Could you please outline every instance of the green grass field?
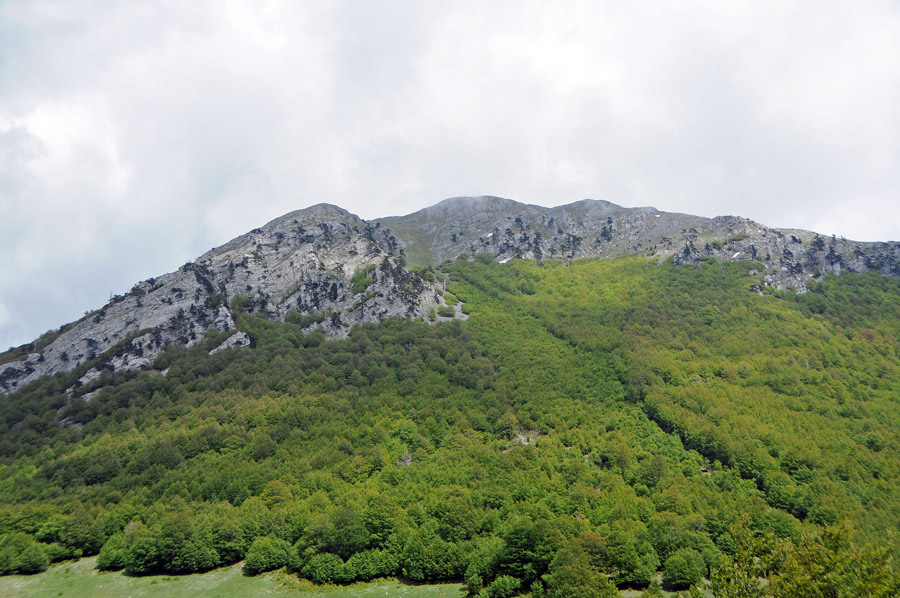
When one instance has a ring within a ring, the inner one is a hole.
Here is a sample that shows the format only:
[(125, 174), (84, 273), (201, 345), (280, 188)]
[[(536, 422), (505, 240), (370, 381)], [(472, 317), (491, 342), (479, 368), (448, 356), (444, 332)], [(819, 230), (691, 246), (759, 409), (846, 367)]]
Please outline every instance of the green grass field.
[(301, 598), (340, 598), (363, 597), (408, 598), (462, 598), (465, 594), (462, 586), (457, 584), (423, 585), (409, 585), (394, 581), (352, 585), (333, 589), (313, 588), (295, 577), (274, 573), (251, 577), (244, 576), (239, 565), (218, 569), (207, 573), (181, 576), (167, 576), (129, 577), (120, 572), (102, 573), (95, 569), (96, 556), (77, 561), (54, 565), (44, 573), (29, 576), (15, 575), (0, 577), (0, 598), (48, 598), (61, 596), (67, 598), (143, 598), (147, 597), (184, 598), (202, 596), (206, 598), (251, 598), (265, 596), (289, 596)]
[[(12, 575), (0, 577), (0, 598), (146, 598), (163, 596), (167, 598), (253, 598), (257, 597), (326, 598), (463, 598), (468, 595), (461, 584), (434, 584), (412, 585), (394, 581), (383, 581), (339, 587), (314, 587), (310, 582), (277, 572), (251, 577), (244, 576), (240, 564), (200, 574), (177, 576), (164, 575), (141, 577), (130, 577), (118, 572), (100, 572), (95, 569), (96, 556), (75, 561), (52, 565), (46, 572), (36, 575)], [(637, 598), (641, 591), (628, 590), (620, 592), (621, 598)], [(674, 593), (664, 592), (664, 596), (674, 596)]]

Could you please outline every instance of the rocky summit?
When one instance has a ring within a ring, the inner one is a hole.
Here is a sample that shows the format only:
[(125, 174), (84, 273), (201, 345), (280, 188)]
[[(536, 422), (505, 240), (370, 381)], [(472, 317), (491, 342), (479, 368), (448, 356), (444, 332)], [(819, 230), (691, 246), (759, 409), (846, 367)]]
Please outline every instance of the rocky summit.
[(346, 211), (331, 205), (318, 205), (286, 215), (210, 251), (172, 273), (138, 283), (129, 292), (113, 298), (106, 306), (63, 328), (25, 358), (0, 365), (0, 390), (7, 393), (38, 377), (72, 369), (102, 357), (81, 379), (84, 384), (101, 375), (104, 370), (141, 369), (147, 367), (167, 344), (176, 343), (189, 346), (209, 336), (224, 339), (214, 350), (250, 344), (246, 335), (236, 331), (231, 309), (268, 313), (271, 318), (284, 319), (289, 313), (307, 316), (307, 331), (319, 329), (330, 335), (344, 335), (352, 324), (378, 321), (391, 317), (421, 317), (442, 300), (435, 287), (404, 267), (403, 255), (395, 238), (380, 223), (369, 224)]
[(235, 329), (233, 310), (266, 313), (271, 319), (299, 318), (308, 333), (318, 329), (331, 336), (344, 336), (352, 325), (395, 317), (436, 320), (462, 316), (459, 305), (447, 306), (438, 279), (424, 271), (451, 259), (485, 254), (502, 263), (511, 259), (558, 260), (636, 255), (662, 260), (672, 258), (676, 265), (697, 263), (702, 260), (746, 261), (759, 276), (756, 292), (766, 286), (804, 293), (808, 280), (830, 273), (876, 271), (900, 277), (900, 244), (855, 242), (807, 231), (770, 228), (744, 218), (729, 216), (709, 218), (660, 211), (650, 207), (624, 208), (605, 201), (585, 200), (549, 209), (495, 197), (462, 197), (449, 199), (406, 216), (379, 219), (368, 222), (336, 206), (322, 204), (292, 212), (204, 254), (178, 271), (139, 283), (98, 310), (30, 344), (0, 356), (0, 392), (10, 392), (42, 376), (86, 366), (81, 385), (96, 379), (106, 370), (147, 369), (164, 347), (172, 343), (190, 346), (205, 338), (222, 339), (212, 351), (248, 345), (251, 339)]
[(820, 235), (810, 231), (769, 228), (745, 218), (730, 216), (710, 218), (660, 211), (650, 207), (626, 208), (605, 201), (585, 200), (553, 208), (535, 206), (495, 197), (453, 198), (406, 216), (376, 220), (396, 235), (411, 264), (425, 265), (439, 263), (461, 255), (490, 254), (501, 262), (509, 259), (566, 260), (593, 257), (611, 258), (626, 255), (648, 256), (662, 260), (672, 257), (676, 264), (695, 263), (705, 258), (758, 263), (766, 286), (804, 292), (809, 278), (845, 271), (866, 272), (872, 270), (895, 276), (900, 275), (900, 243), (864, 243)]

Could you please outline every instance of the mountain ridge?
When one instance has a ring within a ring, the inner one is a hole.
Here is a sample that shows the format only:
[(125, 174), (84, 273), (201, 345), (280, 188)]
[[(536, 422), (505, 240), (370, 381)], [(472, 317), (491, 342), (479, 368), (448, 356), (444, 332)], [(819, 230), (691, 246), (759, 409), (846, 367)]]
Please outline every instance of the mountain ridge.
[[(285, 567), (290, 583), (343, 584), (383, 577), (464, 583), (471, 595), (618, 596), (622, 589), (698, 588), (742, 575), (768, 596), (809, 596), (801, 571), (827, 566), (845, 595), (897, 596), (900, 471), (900, 278), (876, 273), (815, 276), (820, 264), (845, 273), (860, 256), (815, 233), (776, 231), (738, 217), (702, 218), (581, 201), (552, 211), (489, 200), (449, 201), (413, 229), (459, 256), (437, 266), (411, 267), (402, 248), (417, 241), (381, 223), (362, 221), (332, 205), (290, 213), (215, 249), (172, 273), (149, 281), (33, 347), (36, 366), (52, 363), (60, 350), (92, 334), (97, 353), (119, 333), (123, 339), (68, 372), (39, 378), (0, 399), (0, 574), (40, 572), (52, 562), (97, 554), (96, 567), (135, 575), (184, 574), (242, 562), (246, 575)], [(554, 250), (571, 237), (583, 237), (559, 256), (512, 260), (517, 251)], [(798, 276), (808, 292), (776, 291), (767, 276)], [(639, 242), (647, 253), (612, 259), (578, 259), (593, 249), (603, 258)], [(794, 257), (741, 254), (790, 247)], [(888, 246), (859, 247), (873, 261)], [(136, 359), (153, 360), (142, 372)]]
[(773, 229), (739, 216), (704, 217), (660, 211), (652, 207), (626, 208), (604, 200), (585, 199), (549, 208), (494, 196), (449, 198), (407, 215), (365, 220), (334, 204), (322, 203), (288, 213), (204, 253), (175, 271), (137, 283), (127, 294), (114, 296), (108, 304), (36, 341), (0, 355), (0, 393), (8, 393), (44, 375), (70, 370), (101, 357), (81, 380), (85, 385), (106, 370), (146, 369), (165, 346), (172, 343), (190, 346), (210, 335), (223, 339), (214, 350), (249, 344), (250, 340), (236, 330), (232, 310), (264, 311), (272, 318), (283, 319), (294, 313), (306, 319), (307, 331), (320, 330), (331, 336), (345, 336), (351, 325), (394, 317), (441, 319), (464, 318), (459, 305), (449, 306), (429, 270), (448, 260), (485, 254), (502, 263), (511, 259), (562, 260), (636, 255), (682, 265), (705, 260), (746, 261), (759, 279), (752, 289), (760, 293), (765, 287), (805, 292), (807, 281), (830, 273), (879, 271), (889, 276), (900, 276), (900, 243), (862, 243), (795, 229)]

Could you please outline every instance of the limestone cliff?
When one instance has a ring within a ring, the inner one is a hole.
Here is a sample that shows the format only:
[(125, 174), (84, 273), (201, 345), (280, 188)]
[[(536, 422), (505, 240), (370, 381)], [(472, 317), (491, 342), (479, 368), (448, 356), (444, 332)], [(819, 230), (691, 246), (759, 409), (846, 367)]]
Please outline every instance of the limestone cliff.
[(744, 218), (729, 216), (710, 218), (660, 211), (650, 207), (624, 208), (605, 201), (585, 200), (553, 208), (545, 208), (494, 197), (453, 198), (406, 216), (387, 218), (376, 221), (390, 228), (413, 263), (437, 263), (463, 255), (490, 253), (500, 262), (515, 258), (543, 260), (639, 255), (665, 259), (672, 257), (676, 264), (695, 263), (705, 257), (728, 261), (742, 260), (760, 264), (765, 284), (777, 288), (805, 292), (806, 280), (831, 272), (875, 270), (894, 277), (900, 275), (900, 243), (853, 243), (842, 238), (824, 237), (809, 231), (773, 229)]
[[(28, 355), (20, 349), (0, 355), (0, 392), (10, 392), (39, 377), (93, 362), (80, 381), (87, 384), (106, 370), (146, 369), (165, 346), (174, 343), (190, 346), (208, 336), (222, 341), (214, 350), (248, 345), (251, 339), (235, 329), (234, 310), (264, 313), (277, 320), (299, 313), (308, 331), (319, 329), (330, 335), (344, 335), (354, 323), (380, 321), (390, 317), (428, 317), (435, 306), (446, 306), (439, 288), (406, 265), (435, 267), (449, 259), (486, 253), (501, 263), (514, 258), (542, 260), (639, 255), (686, 265), (706, 259), (744, 261), (759, 275), (760, 285), (805, 292), (807, 280), (830, 273), (875, 271), (900, 277), (900, 243), (859, 243), (806, 231), (772, 229), (744, 218), (729, 216), (711, 218), (664, 212), (651, 208), (624, 208), (605, 201), (585, 200), (550, 209), (495, 197), (452, 198), (409, 215), (366, 222), (336, 206), (322, 204), (288, 214), (212, 250), (177, 271), (136, 284), (128, 293), (113, 298), (106, 306), (32, 344)], [(464, 317), (456, 306), (455, 317)]]
[(250, 344), (245, 334), (236, 332), (231, 307), (253, 312), (265, 311), (271, 318), (282, 319), (293, 311), (310, 316), (307, 330), (321, 329), (330, 335), (344, 335), (354, 323), (379, 321), (392, 316), (421, 317), (442, 300), (437, 290), (417, 275), (404, 268), (404, 258), (395, 238), (380, 224), (370, 224), (335, 206), (320, 205), (288, 214), (212, 250), (177, 271), (136, 284), (128, 293), (113, 298), (106, 306), (61, 329), (56, 338), (27, 357), (0, 365), (0, 391), (9, 392), (38, 377), (69, 370), (101, 356), (100, 363), (84, 375), (83, 383), (97, 377), (105, 369), (147, 368), (166, 344), (193, 345), (215, 328), (224, 348)]

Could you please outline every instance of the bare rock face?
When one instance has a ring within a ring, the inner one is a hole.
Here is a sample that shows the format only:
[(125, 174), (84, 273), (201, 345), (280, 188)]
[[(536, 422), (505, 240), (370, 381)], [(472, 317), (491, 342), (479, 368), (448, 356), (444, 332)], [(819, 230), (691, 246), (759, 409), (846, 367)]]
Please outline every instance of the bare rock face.
[(553, 208), (527, 205), (496, 197), (450, 199), (410, 215), (377, 220), (393, 231), (412, 263), (424, 264), (437, 263), (463, 255), (490, 254), (501, 263), (513, 258), (541, 260), (638, 255), (664, 260), (671, 257), (676, 265), (694, 264), (709, 258), (721, 261), (745, 261), (758, 263), (763, 285), (805, 293), (807, 280), (829, 273), (877, 271), (887, 275), (900, 276), (900, 243), (863, 243), (822, 236), (810, 231), (772, 229), (745, 218), (723, 215), (712, 219), (683, 214), (662, 212), (650, 207), (624, 208), (605, 201), (585, 200)]
[(265, 312), (272, 319), (283, 319), (291, 312), (308, 316), (306, 331), (320, 329), (331, 335), (344, 335), (354, 323), (380, 321), (390, 317), (421, 317), (443, 299), (430, 284), (404, 268), (404, 257), (395, 239), (379, 224), (369, 224), (336, 206), (322, 205), (290, 213), (208, 252), (172, 273), (136, 284), (127, 294), (115, 297), (106, 306), (68, 327), (51, 343), (24, 359), (0, 365), (0, 392), (10, 392), (39, 377), (74, 368), (102, 355), (101, 363), (86, 375), (85, 383), (99, 376), (101, 369), (122, 370), (147, 368), (166, 345), (174, 343), (189, 346), (203, 340), (213, 328), (223, 341), (215, 350), (249, 345), (247, 335), (235, 332), (232, 308), (250, 312)]
[[(806, 231), (772, 229), (747, 219), (731, 216), (711, 218), (662, 212), (650, 207), (624, 208), (605, 201), (585, 200), (550, 209), (495, 197), (466, 197), (449, 199), (409, 215), (366, 222), (336, 206), (322, 204), (288, 214), (212, 250), (172, 273), (136, 284), (127, 294), (114, 297), (106, 306), (63, 328), (24, 358), (0, 360), (0, 393), (10, 392), (39, 377), (73, 369), (93, 359), (97, 364), (82, 377), (83, 385), (99, 378), (103, 370), (147, 369), (169, 343), (190, 346), (206, 338), (222, 339), (213, 351), (250, 345), (249, 336), (235, 330), (234, 312), (265, 313), (272, 319), (299, 318), (307, 332), (319, 329), (331, 336), (346, 335), (351, 325), (394, 317), (423, 318), (435, 305), (446, 305), (440, 291), (405, 265), (435, 266), (449, 259), (486, 253), (501, 263), (511, 259), (560, 260), (637, 255), (688, 266), (704, 260), (743, 261), (759, 276), (759, 285), (805, 292), (808, 280), (830, 273), (875, 271), (900, 277), (900, 243), (857, 243)], [(466, 319), (457, 304), (454, 319)]]

